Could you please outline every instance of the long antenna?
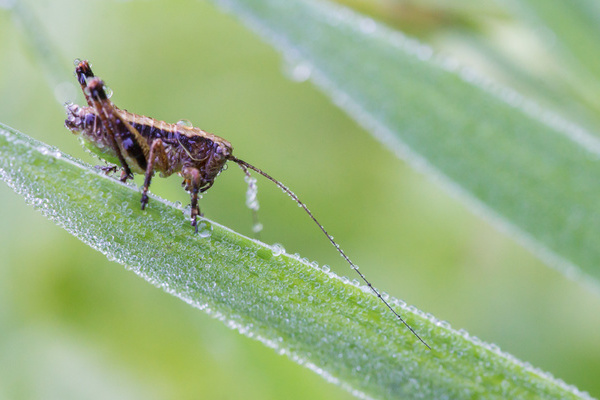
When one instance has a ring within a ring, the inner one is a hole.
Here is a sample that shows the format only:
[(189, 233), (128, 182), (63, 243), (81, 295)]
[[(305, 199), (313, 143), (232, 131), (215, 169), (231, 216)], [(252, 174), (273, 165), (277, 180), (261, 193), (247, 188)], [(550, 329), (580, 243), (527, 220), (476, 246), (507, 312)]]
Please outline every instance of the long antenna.
[(242, 160), (230, 155), (228, 158), (239, 165), (247, 176), (248, 172), (247, 169), (250, 169), (258, 173), (271, 181), (297, 202), (317, 225), (340, 254), (367, 285), (370, 289), (385, 305), (397, 318), (400, 322), (406, 326), (419, 340), (422, 343), (430, 350), (432, 349), (395, 310), (391, 306), (381, 295), (377, 289), (372, 285), (360, 271), (358, 267), (349, 258), (333, 238), (318, 221), (307, 207), (289, 188), (260, 169)]

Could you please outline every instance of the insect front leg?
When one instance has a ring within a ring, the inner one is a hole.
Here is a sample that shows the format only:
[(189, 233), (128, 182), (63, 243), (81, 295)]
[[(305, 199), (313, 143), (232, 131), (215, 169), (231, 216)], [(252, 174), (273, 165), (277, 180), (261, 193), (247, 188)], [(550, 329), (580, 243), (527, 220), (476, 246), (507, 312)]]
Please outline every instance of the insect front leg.
[(148, 161), (145, 175), (145, 179), (143, 189), (141, 201), (141, 207), (143, 211), (148, 202), (148, 198), (147, 194), (151, 180), (153, 176), (155, 167), (157, 162), (161, 165), (168, 165), (168, 159), (165, 150), (163, 141), (161, 139), (157, 139), (152, 142), (150, 149)]

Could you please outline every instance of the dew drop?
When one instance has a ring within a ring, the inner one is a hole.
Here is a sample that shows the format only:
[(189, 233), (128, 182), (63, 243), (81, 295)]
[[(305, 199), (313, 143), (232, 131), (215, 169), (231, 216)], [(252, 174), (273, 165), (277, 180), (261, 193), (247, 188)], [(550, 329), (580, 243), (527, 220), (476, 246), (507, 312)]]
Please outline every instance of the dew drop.
[(291, 80), (295, 82), (305, 82), (311, 77), (312, 73), (312, 68), (311, 64), (301, 59), (297, 54), (291, 54), (287, 54), (284, 60), (282, 69), (285, 76)]
[(252, 230), (254, 233), (258, 233), (262, 231), (263, 229), (263, 224), (259, 223), (255, 223), (252, 228)]
[(176, 124), (181, 126), (190, 127), (190, 128), (194, 126), (193, 125), (191, 121), (186, 119), (182, 119), (178, 121), (177, 122)]
[(212, 234), (213, 228), (211, 224), (206, 221), (200, 221), (198, 224), (198, 236), (202, 238), (207, 238), (211, 236)]
[(451, 326), (449, 322), (445, 321), (439, 321), (435, 324), (438, 326), (442, 328), (449, 329), (451, 328)]
[(111, 98), (113, 94), (113, 90), (108, 86), (105, 83), (104, 88), (106, 95), (106, 96), (109, 100)]
[(285, 253), (285, 249), (281, 244), (277, 243), (276, 243), (271, 246), (271, 249), (274, 256), (278, 256), (284, 253)]
[(248, 188), (246, 194), (246, 205), (249, 209), (254, 211), (258, 211), (259, 205), (257, 198), (258, 190), (256, 183), (257, 182), (256, 178), (251, 177), (246, 175), (245, 180), (248, 184)]
[(359, 28), (363, 33), (368, 34), (375, 32), (377, 26), (374, 20), (370, 18), (364, 18), (359, 21)]
[(304, 82), (308, 80), (311, 76), (312, 70), (311, 66), (307, 63), (300, 63), (290, 67), (288, 74), (293, 81), (298, 82)]

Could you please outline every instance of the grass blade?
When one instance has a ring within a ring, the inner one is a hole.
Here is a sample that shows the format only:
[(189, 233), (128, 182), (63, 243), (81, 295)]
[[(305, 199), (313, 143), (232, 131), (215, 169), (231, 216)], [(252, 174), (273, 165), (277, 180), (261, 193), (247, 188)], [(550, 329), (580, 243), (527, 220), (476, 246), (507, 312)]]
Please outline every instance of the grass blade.
[(45, 215), (89, 245), (130, 269), (148, 281), (194, 306), (205, 311), (246, 335), (257, 339), (361, 397), (402, 398), (471, 398), (475, 397), (565, 399), (590, 398), (583, 393), (462, 332), (458, 332), (413, 308), (391, 299), (410, 324), (425, 337), (434, 350), (430, 351), (393, 318), (385, 307), (365, 288), (360, 288), (331, 273), (284, 254), (275, 254), (270, 247), (242, 236), (213, 222), (203, 221), (211, 227), (210, 235), (194, 235), (180, 208), (154, 197), (147, 212), (140, 211), (138, 188), (126, 185), (6, 126), (0, 124), (0, 177)]
[(476, 212), (481, 212), (544, 258), (570, 275), (580, 271), (594, 278), (597, 285), (600, 276), (600, 248), (595, 245), (600, 229), (596, 200), (600, 195), (598, 183), (600, 179), (600, 141), (593, 135), (554, 114), (547, 112), (510, 89), (499, 87), (448, 59), (436, 56), (428, 47), (350, 11), (323, 1), (297, 0), (282, 2), (267, 0), (256, 2), (230, 0), (225, 3), (285, 54), (288, 59), (312, 70), (311, 77), (337, 104), (363, 125), (391, 150), (442, 181), (447, 187), (463, 196)]

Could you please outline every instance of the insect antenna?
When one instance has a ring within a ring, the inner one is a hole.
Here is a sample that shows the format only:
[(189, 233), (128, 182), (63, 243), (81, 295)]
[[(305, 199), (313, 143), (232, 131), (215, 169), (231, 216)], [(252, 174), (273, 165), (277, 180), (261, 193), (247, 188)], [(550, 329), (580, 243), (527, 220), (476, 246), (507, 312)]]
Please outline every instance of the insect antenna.
[(331, 235), (327, 232), (323, 226), (315, 217), (305, 204), (300, 200), (296, 194), (283, 184), (260, 169), (244, 161), (233, 156), (229, 156), (229, 160), (230, 160), (238, 164), (247, 176), (249, 168), (271, 181), (294, 200), (304, 210), (320, 229), (345, 260), (367, 285), (370, 289), (397, 318), (397, 319), (409, 329), (412, 334), (418, 338), (420, 342), (426, 346), (430, 350), (432, 349), (401, 316), (382, 296), (379, 292), (361, 272), (358, 267), (354, 264), (337, 243)]

